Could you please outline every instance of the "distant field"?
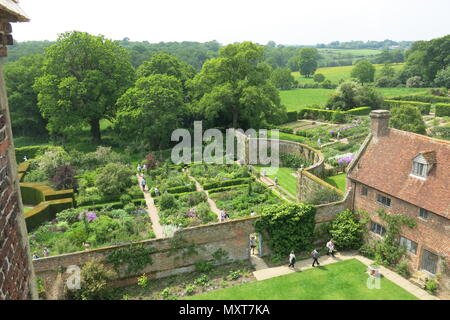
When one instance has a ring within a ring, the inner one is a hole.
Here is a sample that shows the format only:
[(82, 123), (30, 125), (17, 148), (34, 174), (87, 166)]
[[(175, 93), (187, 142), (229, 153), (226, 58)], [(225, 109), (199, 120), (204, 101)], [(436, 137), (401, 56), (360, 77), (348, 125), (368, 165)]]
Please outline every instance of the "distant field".
[(382, 52), (381, 50), (371, 49), (337, 49), (319, 48), (318, 51), (323, 54), (323, 53), (327, 52), (345, 54), (351, 54), (355, 56), (369, 56), (376, 55)]
[[(352, 70), (354, 66), (340, 66), (336, 67), (331, 67), (321, 68), (317, 69), (316, 73), (320, 73), (324, 75), (328, 79), (334, 83), (338, 83), (342, 79), (346, 80), (351, 78), (350, 75)], [(314, 82), (312, 78), (305, 78), (302, 76), (300, 76), (298, 72), (294, 72), (292, 76), (301, 83), (312, 83)], [(401, 69), (405, 65), (402, 63), (397, 64), (393, 64), (392, 67), (397, 71)], [(381, 64), (376, 64), (375, 66), (377, 74), (384, 65)]]
[[(296, 111), (302, 107), (315, 106), (324, 106), (328, 98), (336, 90), (332, 89), (294, 89), (292, 90), (288, 90), (280, 91), (280, 96), (282, 104), (286, 106), (288, 111)], [(377, 91), (381, 92), (384, 96), (386, 98), (399, 95), (413, 94), (418, 93), (427, 92), (430, 88), (377, 88)]]

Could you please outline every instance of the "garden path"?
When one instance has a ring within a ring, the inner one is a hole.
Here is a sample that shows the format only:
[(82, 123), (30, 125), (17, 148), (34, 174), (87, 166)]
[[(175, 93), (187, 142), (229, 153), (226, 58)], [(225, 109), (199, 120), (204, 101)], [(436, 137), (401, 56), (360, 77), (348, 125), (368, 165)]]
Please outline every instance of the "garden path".
[[(148, 209), (147, 211), (152, 223), (152, 227), (155, 234), (156, 238), (164, 238), (165, 236), (163, 229), (159, 221), (159, 218), (158, 211), (154, 203), (154, 199), (151, 196), (150, 192), (143, 192), (146, 203)], [(142, 177), (138, 174), (137, 175), (139, 186), (141, 186), (141, 181)]]
[[(396, 273), (380, 265), (379, 269), (382, 275), (387, 279), (401, 287), (415, 296), (422, 300), (439, 300), (438, 298), (430, 294)], [(296, 262), (295, 270), (286, 266), (282, 266), (257, 270), (253, 272), (254, 275), (257, 280), (263, 280), (296, 272), (302, 271), (313, 268), (311, 264), (312, 259), (304, 259)], [(374, 261), (360, 255), (355, 251), (350, 251), (346, 252), (338, 252), (334, 258), (329, 256), (320, 257), (319, 260), (321, 266), (323, 266), (334, 263), (351, 259), (356, 259), (368, 266), (374, 263)]]
[(197, 191), (205, 193), (207, 197), (207, 201), (212, 211), (217, 215), (218, 219), (218, 221), (221, 221), (221, 212), (214, 201), (209, 197), (209, 195), (208, 191), (204, 190), (200, 183), (193, 177), (188, 174), (189, 179), (190, 179), (195, 183), (196, 189)]

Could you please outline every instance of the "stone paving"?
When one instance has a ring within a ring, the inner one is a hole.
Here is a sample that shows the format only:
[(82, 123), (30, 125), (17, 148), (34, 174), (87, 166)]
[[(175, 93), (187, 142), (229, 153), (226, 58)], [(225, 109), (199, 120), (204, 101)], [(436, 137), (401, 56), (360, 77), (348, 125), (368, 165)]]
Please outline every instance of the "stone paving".
[(218, 219), (218, 221), (221, 221), (221, 212), (214, 201), (209, 197), (209, 195), (208, 191), (204, 190), (200, 183), (193, 177), (189, 175), (188, 174), (189, 179), (190, 179), (195, 183), (196, 189), (197, 191), (205, 193), (207, 197), (207, 201), (210, 207), (211, 211), (212, 211), (217, 215)]
[[(267, 266), (261, 258), (256, 256), (251, 256), (251, 261), (257, 271), (252, 272), (257, 280), (263, 280), (296, 272), (313, 268), (312, 265), (312, 259), (301, 260), (297, 261), (294, 268), (288, 268), (287, 266), (288, 262), (286, 260), (286, 265), (272, 268), (265, 268), (264, 265)], [(412, 294), (422, 300), (439, 300), (438, 298), (430, 294), (394, 272), (380, 265), (380, 271), (383, 276)], [(335, 257), (326, 256), (319, 258), (319, 261), (321, 266), (330, 264), (351, 259), (356, 259), (368, 266), (373, 264), (373, 260), (358, 255), (356, 251), (349, 251), (349, 252), (336, 253)]]
[[(165, 236), (163, 229), (159, 221), (159, 218), (158, 211), (154, 203), (154, 200), (151, 195), (150, 192), (143, 190), (144, 196), (148, 210), (147, 211), (152, 223), (152, 227), (155, 234), (156, 238), (164, 238)], [(140, 187), (141, 187), (141, 183), (142, 177), (138, 174), (137, 173), (138, 182)]]

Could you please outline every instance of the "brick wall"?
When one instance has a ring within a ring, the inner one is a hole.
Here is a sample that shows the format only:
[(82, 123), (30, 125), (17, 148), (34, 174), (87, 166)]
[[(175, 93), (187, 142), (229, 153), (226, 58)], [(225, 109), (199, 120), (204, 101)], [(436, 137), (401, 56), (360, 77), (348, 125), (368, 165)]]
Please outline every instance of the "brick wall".
[[(411, 204), (369, 187), (353, 182), (352, 184), (355, 191), (354, 196), (354, 210), (365, 210), (370, 216), (371, 220), (382, 225), (386, 224), (378, 216), (377, 211), (382, 209), (389, 213), (399, 213), (413, 218), (416, 222), (417, 226), (414, 228), (402, 227), (401, 232), (402, 236), (411, 240), (418, 244), (416, 254), (408, 253), (409, 263), (413, 271), (422, 270), (421, 266), (423, 251), (425, 249), (437, 255), (443, 257), (447, 262), (447, 264), (450, 268), (450, 220), (442, 216), (436, 214), (430, 213), (429, 218), (425, 220), (419, 217), (419, 208)], [(386, 207), (377, 202), (377, 194), (380, 194), (391, 199), (391, 207)], [(443, 283), (448, 287), (448, 273), (441, 274), (445, 278)], [(437, 273), (442, 273), (444, 270), (439, 262)], [(363, 187), (367, 188), (367, 196), (362, 195), (361, 192)]]
[(28, 245), (27, 233), (23, 216), (19, 189), (16, 171), (16, 166), (10, 121), (2, 67), (0, 62), (0, 300), (11, 299), (27, 299), (36, 297), (36, 293), (30, 255)]

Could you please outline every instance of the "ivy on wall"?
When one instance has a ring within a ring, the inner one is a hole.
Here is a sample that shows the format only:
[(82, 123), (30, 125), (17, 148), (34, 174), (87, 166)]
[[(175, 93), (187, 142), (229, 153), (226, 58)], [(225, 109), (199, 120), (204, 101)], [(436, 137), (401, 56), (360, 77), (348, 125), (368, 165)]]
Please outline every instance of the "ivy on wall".
[(121, 273), (121, 267), (126, 265), (125, 273), (122, 275), (132, 275), (137, 274), (143, 270), (147, 265), (153, 264), (153, 260), (151, 254), (155, 252), (155, 248), (148, 248), (141, 244), (127, 246), (125, 247), (119, 248), (112, 251), (104, 261), (113, 265), (113, 269), (119, 274)]

